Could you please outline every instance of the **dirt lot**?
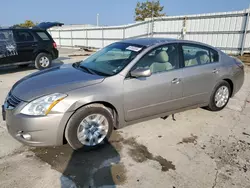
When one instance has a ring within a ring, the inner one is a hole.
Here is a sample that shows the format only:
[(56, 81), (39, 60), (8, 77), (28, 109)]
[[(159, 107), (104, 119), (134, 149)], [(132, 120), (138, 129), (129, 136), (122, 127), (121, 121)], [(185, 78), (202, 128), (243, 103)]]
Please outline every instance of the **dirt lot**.
[[(0, 188), (21, 187), (43, 188), (90, 187), (147, 187), (180, 188), (209, 187), (213, 188), (226, 187), (243, 187), (250, 188), (250, 70), (246, 67), (246, 78), (242, 89), (229, 103), (227, 108), (220, 112), (213, 113), (203, 109), (197, 109), (175, 114), (175, 122), (171, 117), (165, 120), (156, 119), (129, 126), (114, 132), (109, 144), (95, 151), (87, 152), (81, 151), (77, 152), (72, 150), (68, 145), (58, 147), (38, 148), (31, 148), (22, 145), (9, 136), (5, 127), (5, 123), (0, 119)], [(13, 84), (22, 77), (36, 71), (33, 67), (25, 69), (10, 68), (0, 70), (0, 103), (3, 103), (5, 96)], [(84, 58), (79, 56), (67, 57), (76, 51), (62, 50), (60, 60), (53, 64), (71, 63), (77, 59)]]
[(236, 56), (247, 65), (250, 66), (250, 54), (248, 53), (249, 54), (245, 54), (242, 56)]

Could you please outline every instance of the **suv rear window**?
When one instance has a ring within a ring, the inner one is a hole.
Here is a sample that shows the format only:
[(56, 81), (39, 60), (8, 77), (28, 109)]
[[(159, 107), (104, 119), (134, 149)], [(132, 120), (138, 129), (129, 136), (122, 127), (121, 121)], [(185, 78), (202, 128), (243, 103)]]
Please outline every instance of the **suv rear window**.
[(50, 40), (50, 39), (46, 32), (41, 31), (37, 31), (39, 32), (36, 32), (39, 37), (43, 40)]

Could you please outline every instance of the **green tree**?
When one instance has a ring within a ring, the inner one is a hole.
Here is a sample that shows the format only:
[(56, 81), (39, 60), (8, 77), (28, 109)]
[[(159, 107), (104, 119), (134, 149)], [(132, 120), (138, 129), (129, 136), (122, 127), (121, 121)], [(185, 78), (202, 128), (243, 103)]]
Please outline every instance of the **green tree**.
[(155, 1), (150, 1), (142, 2), (138, 2), (135, 9), (135, 21), (142, 21), (146, 18), (157, 17), (166, 16), (166, 14), (162, 12), (164, 8), (164, 6), (161, 6), (159, 0)]
[(24, 28), (22, 27), (26, 28), (33, 27), (35, 26), (35, 23), (34, 22), (30, 20), (26, 20), (24, 23), (18, 24), (13, 25), (12, 27), (16, 28), (20, 27)]

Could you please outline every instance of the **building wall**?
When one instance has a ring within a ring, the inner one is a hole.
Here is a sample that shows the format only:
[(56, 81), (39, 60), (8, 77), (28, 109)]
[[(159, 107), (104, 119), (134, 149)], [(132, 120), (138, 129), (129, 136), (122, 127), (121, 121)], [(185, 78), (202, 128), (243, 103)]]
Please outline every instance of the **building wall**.
[(129, 38), (146, 37), (159, 37), (178, 38), (206, 43), (221, 49), (227, 53), (237, 54), (243, 52), (250, 52), (250, 30), (249, 13), (250, 9), (241, 11), (227, 12), (204, 14), (195, 15), (173, 16), (163, 17), (151, 19), (147, 19), (142, 22), (127, 25), (102, 27), (89, 27), (79, 28), (79, 26), (75, 27), (71, 26), (70, 29), (64, 28), (56, 28), (49, 30), (52, 36), (59, 46), (64, 47), (82, 47), (101, 48), (111, 43)]

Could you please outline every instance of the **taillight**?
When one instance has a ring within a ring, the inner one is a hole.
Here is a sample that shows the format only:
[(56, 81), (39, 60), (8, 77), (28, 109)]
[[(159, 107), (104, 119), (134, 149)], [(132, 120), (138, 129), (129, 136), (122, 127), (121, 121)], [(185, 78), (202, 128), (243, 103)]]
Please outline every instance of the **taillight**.
[(57, 48), (57, 45), (54, 41), (53, 43), (53, 47), (56, 48)]
[(240, 59), (236, 58), (235, 59), (236, 65), (242, 69), (244, 69), (244, 64)]

